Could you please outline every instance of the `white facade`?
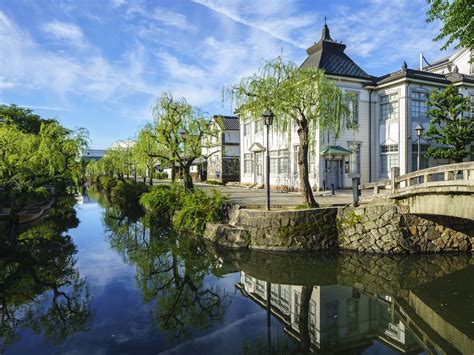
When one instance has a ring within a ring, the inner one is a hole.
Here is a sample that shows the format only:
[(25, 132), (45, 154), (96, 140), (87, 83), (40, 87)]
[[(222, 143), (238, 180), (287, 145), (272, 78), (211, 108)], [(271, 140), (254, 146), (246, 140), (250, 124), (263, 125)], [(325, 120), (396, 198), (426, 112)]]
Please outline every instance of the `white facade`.
[[(399, 166), (401, 175), (416, 170), (417, 138), (414, 128), (420, 123), (427, 130), (428, 125), (426, 101), (431, 90), (442, 89), (451, 83), (458, 87), (461, 94), (474, 97), (474, 78), (472, 74), (473, 66), (469, 63), (470, 51), (462, 49), (438, 65), (427, 68), (423, 71), (410, 69), (404, 64), (400, 70), (388, 75), (377, 78), (366, 73), (344, 54), (345, 45), (332, 41), (329, 35), (329, 30), (325, 24), (322, 39), (308, 50), (308, 57), (302, 66), (318, 67), (326, 71), (326, 76), (336, 81), (336, 85), (349, 97), (356, 98), (350, 103), (351, 116), (357, 123), (357, 130), (345, 129), (337, 140), (333, 136), (315, 129), (312, 135), (309, 157), (310, 183), (314, 190), (347, 188), (351, 186), (352, 173), (360, 174), (361, 184), (389, 177), (391, 168)], [(290, 190), (299, 188), (299, 176), (296, 155), (299, 138), (294, 126), (286, 132), (278, 132), (271, 130), (267, 143), (265, 129), (259, 117), (257, 120), (241, 118), (240, 138), (241, 160), (240, 166), (241, 183), (251, 185), (263, 185), (266, 157), (268, 146), (270, 157), (270, 186)], [(427, 144), (421, 139), (422, 150), (420, 168), (446, 163), (423, 157)], [(332, 55), (336, 62), (342, 57), (345, 62), (340, 68), (326, 67), (331, 60)], [(322, 61), (324, 55), (326, 60)]]

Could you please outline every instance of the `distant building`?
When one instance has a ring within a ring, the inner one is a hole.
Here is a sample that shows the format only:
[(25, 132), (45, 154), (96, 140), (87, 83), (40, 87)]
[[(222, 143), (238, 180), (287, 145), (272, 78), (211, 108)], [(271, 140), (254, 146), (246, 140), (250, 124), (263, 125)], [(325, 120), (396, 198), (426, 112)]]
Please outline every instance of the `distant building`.
[(205, 138), (213, 146), (209, 148), (203, 148), (203, 157), (207, 158), (207, 180), (213, 180), (221, 182), (226, 182), (239, 181), (240, 177), (240, 127), (239, 118), (234, 116), (225, 116), (215, 115), (213, 118), (213, 130), (217, 131), (216, 136), (206, 136)]
[(106, 150), (100, 149), (83, 149), (81, 153), (81, 159), (85, 161), (96, 160), (98, 160), (102, 158), (106, 154)]
[[(327, 78), (333, 79), (346, 97), (350, 113), (348, 119), (356, 130), (345, 127), (338, 138), (316, 127), (310, 132), (312, 136), (309, 152), (309, 180), (314, 190), (351, 187), (351, 174), (359, 174), (363, 183), (390, 177), (391, 167), (399, 167), (401, 175), (417, 169), (417, 136), (414, 128), (419, 124), (426, 130), (429, 125), (427, 101), (430, 91), (442, 89), (451, 84), (457, 87), (462, 95), (471, 97), (474, 103), (474, 65), (471, 61), (473, 55), (469, 49), (462, 49), (451, 56), (435, 62), (428, 66), (418, 69), (409, 69), (405, 62), (398, 71), (378, 77), (368, 74), (345, 53), (346, 46), (332, 39), (327, 25), (325, 24), (319, 41), (307, 49), (307, 57), (300, 67), (317, 68), (324, 70)], [(241, 153), (241, 183), (251, 185), (264, 185), (266, 147), (269, 146), (270, 162), (270, 185), (277, 187), (299, 188), (300, 176), (297, 160), (299, 140), (296, 125), (289, 125), (288, 131), (282, 132), (271, 129), (268, 143), (262, 120), (256, 117), (241, 117), (240, 141)], [(429, 143), (421, 139), (421, 154), (420, 169), (446, 163), (448, 161), (429, 158), (425, 155)]]

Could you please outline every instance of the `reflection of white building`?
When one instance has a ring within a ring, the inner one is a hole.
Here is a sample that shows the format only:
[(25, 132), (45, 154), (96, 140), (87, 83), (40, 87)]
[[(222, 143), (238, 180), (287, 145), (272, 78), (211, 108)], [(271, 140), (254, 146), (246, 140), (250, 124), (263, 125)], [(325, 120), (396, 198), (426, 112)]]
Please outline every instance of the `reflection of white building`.
[[(309, 152), (309, 166), (310, 182), (314, 189), (329, 188), (333, 185), (337, 189), (351, 186), (350, 173), (360, 173), (362, 183), (389, 177), (391, 167), (400, 167), (400, 175), (416, 170), (417, 138), (414, 128), (420, 123), (426, 129), (428, 124), (426, 103), (430, 90), (441, 89), (452, 83), (458, 88), (461, 94), (474, 97), (474, 66), (469, 61), (472, 53), (467, 49), (462, 49), (450, 57), (436, 62), (420, 70), (410, 69), (404, 63), (398, 71), (379, 77), (371, 76), (356, 64), (345, 52), (346, 45), (332, 40), (328, 27), (324, 25), (321, 39), (307, 50), (308, 56), (301, 66), (319, 68), (325, 71), (327, 77), (333, 79), (346, 96), (350, 111), (350, 119), (358, 130), (345, 129), (338, 139), (316, 128), (314, 132), (314, 143)], [(265, 151), (268, 143), (270, 155), (271, 185), (278, 186), (299, 187), (298, 165), (296, 161), (299, 139), (294, 125), (288, 132), (270, 131), (269, 142), (266, 142), (265, 128), (260, 120), (247, 120), (241, 119), (241, 182), (245, 184), (264, 184)], [(422, 141), (422, 151), (421, 168), (446, 162), (429, 160), (423, 157), (423, 153), (426, 149), (426, 142)]]
[[(405, 326), (395, 315), (393, 311), (392, 301), (391, 297), (371, 297), (359, 292), (356, 288), (337, 285), (328, 286), (312, 286), (311, 296), (308, 307), (308, 334), (313, 352), (322, 351), (330, 351), (336, 353), (340, 351), (362, 350), (368, 348), (376, 341), (398, 352), (406, 353), (419, 348), (412, 336), (407, 332)], [(290, 285), (270, 284), (271, 313), (286, 325), (285, 332), (297, 342), (301, 341), (300, 326), (300, 318), (301, 312), (305, 307), (302, 303), (302, 286)], [(241, 278), (237, 286), (243, 294), (266, 309), (268, 300), (267, 287), (267, 282), (254, 278), (241, 271)]]

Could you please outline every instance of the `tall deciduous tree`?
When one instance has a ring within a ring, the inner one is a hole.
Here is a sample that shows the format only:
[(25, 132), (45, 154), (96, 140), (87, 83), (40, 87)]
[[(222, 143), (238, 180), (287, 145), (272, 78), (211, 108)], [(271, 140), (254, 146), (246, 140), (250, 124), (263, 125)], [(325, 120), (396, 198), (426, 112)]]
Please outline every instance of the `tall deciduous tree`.
[(190, 105), (184, 98), (177, 100), (169, 93), (163, 93), (157, 100), (153, 108), (153, 112), (155, 117), (155, 135), (158, 142), (168, 150), (168, 154), (159, 156), (165, 159), (170, 159), (173, 167), (176, 163), (181, 169), (185, 189), (189, 190), (193, 189), (193, 183), (190, 173), (190, 169), (193, 163), (202, 153), (202, 147), (206, 144), (207, 140), (203, 140), (204, 136), (214, 134), (211, 128), (211, 120), (205, 116), (201, 110)]
[(424, 136), (427, 140), (435, 142), (438, 146), (428, 148), (427, 155), (434, 158), (450, 159), (456, 162), (461, 162), (464, 158), (470, 154), (468, 148), (474, 141), (474, 120), (470, 113), (468, 112), (471, 104), (468, 97), (463, 97), (453, 85), (449, 85), (444, 91), (432, 91), (427, 105), (432, 108), (428, 111), (428, 115), (431, 119), (429, 128)]
[(474, 48), (474, 8), (472, 0), (426, 0), (431, 6), (427, 14), (427, 22), (431, 22), (436, 20), (440, 20), (443, 22), (443, 26), (438, 36), (433, 40), (438, 41), (446, 39), (446, 42), (441, 49), (446, 49), (454, 42), (458, 40), (457, 48), (464, 47), (472, 49)]
[(274, 127), (280, 131), (287, 131), (295, 124), (299, 138), (298, 162), (300, 178), (300, 188), (303, 194), (304, 203), (311, 207), (317, 207), (309, 180), (308, 151), (310, 143), (319, 144), (319, 137), (318, 133), (327, 131), (338, 137), (349, 113), (341, 90), (337, 88), (334, 82), (326, 78), (322, 70), (311, 68), (299, 68), (292, 62), (284, 62), (280, 56), (276, 59), (266, 62), (261, 68), (259, 73), (252, 76), (243, 78), (239, 85), (229, 88), (226, 93), (232, 96), (242, 120), (249, 119), (260, 120), (262, 113), (266, 110), (272, 111), (275, 116)]

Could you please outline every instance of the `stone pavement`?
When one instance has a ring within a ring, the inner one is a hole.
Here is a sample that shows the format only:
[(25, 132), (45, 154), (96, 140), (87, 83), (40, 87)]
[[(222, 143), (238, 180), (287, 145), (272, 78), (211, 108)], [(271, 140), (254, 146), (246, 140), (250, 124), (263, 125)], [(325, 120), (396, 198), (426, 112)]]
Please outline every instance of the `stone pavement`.
[[(266, 189), (251, 189), (242, 187), (213, 185), (202, 183), (195, 183), (196, 186), (205, 190), (210, 190), (215, 189), (220, 191), (228, 196), (232, 202), (248, 208), (261, 208), (265, 206), (266, 202)], [(315, 192), (315, 199), (322, 207), (333, 206), (344, 206), (352, 203), (352, 190), (346, 189), (344, 190), (336, 190), (335, 195), (331, 195), (331, 191), (327, 191)], [(302, 204), (301, 194), (296, 192), (284, 192), (271, 190), (271, 207), (276, 208), (295, 207)], [(372, 194), (372, 190), (364, 190), (361, 197), (370, 197)], [(156, 182), (163, 183), (162, 181)]]

